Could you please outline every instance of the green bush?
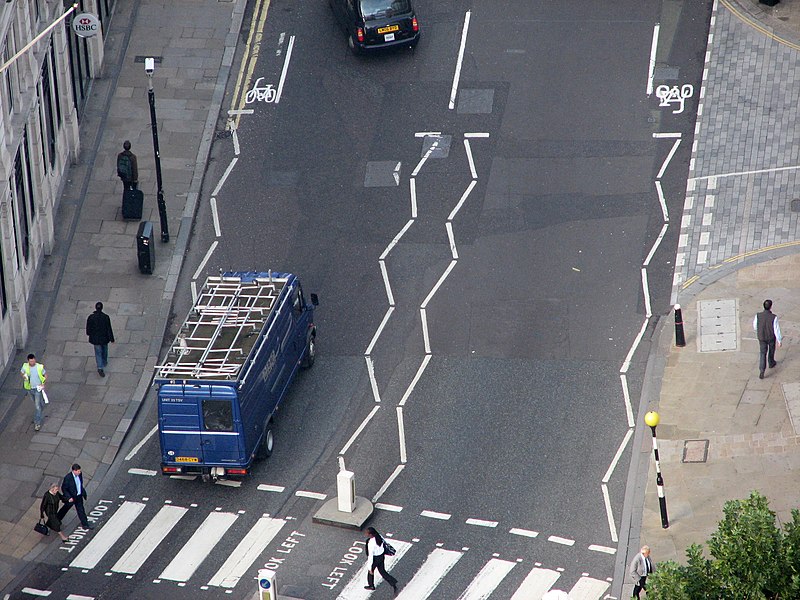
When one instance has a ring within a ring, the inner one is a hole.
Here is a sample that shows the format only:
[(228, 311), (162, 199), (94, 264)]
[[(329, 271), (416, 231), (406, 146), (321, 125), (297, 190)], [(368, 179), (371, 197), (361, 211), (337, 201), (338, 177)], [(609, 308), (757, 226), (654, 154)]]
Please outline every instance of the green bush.
[(767, 498), (754, 491), (748, 499), (727, 501), (723, 509), (724, 515), (716, 531), (707, 542), (710, 558), (704, 555), (702, 546), (692, 545), (686, 550), (687, 564), (683, 566), (671, 560), (659, 564), (657, 570), (648, 579), (648, 600), (788, 600), (800, 598), (800, 512), (792, 510), (792, 521), (782, 528), (778, 527), (775, 513), (769, 509)]

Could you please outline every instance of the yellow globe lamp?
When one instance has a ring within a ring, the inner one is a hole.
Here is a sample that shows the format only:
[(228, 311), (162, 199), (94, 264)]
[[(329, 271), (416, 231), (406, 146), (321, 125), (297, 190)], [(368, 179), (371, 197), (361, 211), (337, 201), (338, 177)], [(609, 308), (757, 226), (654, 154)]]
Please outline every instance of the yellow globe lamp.
[(660, 421), (660, 417), (659, 412), (651, 411), (645, 414), (645, 422), (649, 427), (654, 428), (658, 425)]

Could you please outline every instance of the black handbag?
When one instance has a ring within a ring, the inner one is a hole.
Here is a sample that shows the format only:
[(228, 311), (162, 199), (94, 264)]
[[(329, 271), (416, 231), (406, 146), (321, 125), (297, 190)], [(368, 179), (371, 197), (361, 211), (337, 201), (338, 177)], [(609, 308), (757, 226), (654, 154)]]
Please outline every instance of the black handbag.
[(46, 536), (49, 535), (49, 528), (42, 522), (42, 518), (34, 525), (34, 530), (42, 535)]

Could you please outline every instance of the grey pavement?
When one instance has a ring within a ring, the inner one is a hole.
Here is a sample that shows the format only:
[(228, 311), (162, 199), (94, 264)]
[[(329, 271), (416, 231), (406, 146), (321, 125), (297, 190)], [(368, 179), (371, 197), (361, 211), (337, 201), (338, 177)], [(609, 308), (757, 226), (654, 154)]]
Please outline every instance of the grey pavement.
[[(687, 346), (675, 347), (672, 314), (661, 320), (648, 364), (649, 383), (644, 391), (633, 448), (632, 473), (639, 475), (631, 487), (632, 513), (642, 515), (640, 529), (634, 517), (627, 548), (621, 548), (616, 580), (641, 544), (649, 544), (656, 562), (673, 559), (685, 563), (685, 550), (691, 543), (704, 543), (715, 529), (726, 500), (747, 497), (752, 489), (764, 493), (782, 523), (797, 506), (796, 488), (800, 482), (800, 360), (800, 258), (797, 236), (799, 194), (796, 189), (800, 158), (797, 103), (800, 85), (796, 72), (800, 55), (800, 1), (785, 0), (772, 9), (751, 0), (725, 0), (716, 2), (700, 112), (697, 121), (676, 265), (673, 299), (682, 305)], [(751, 322), (766, 297), (774, 300), (785, 342), (777, 354), (778, 366), (758, 379), (758, 345)], [(662, 529), (650, 429), (642, 424), (645, 411), (658, 410), (662, 420), (657, 429), (670, 526)], [(701, 315), (713, 309), (722, 310), (716, 340), (729, 348), (723, 351), (706, 351), (714, 338)], [(626, 575), (620, 598), (629, 598), (632, 587)]]
[[(48, 547), (49, 540), (31, 530), (38, 517), (39, 501), (49, 482), (59, 480), (76, 460), (83, 466), (90, 498), (109, 468), (146, 393), (160, 349), (210, 149), (243, 18), (245, 0), (135, 0), (117, 3), (105, 44), (103, 71), (93, 84), (80, 128), (81, 150), (59, 202), (55, 248), (43, 263), (30, 308), (30, 339), (11, 364), (0, 387), (0, 469), (4, 483), (0, 505), (0, 588), (5, 588), (22, 569)], [(115, 158), (127, 138), (138, 157), (140, 186), (146, 196), (143, 219), (153, 221), (158, 236), (158, 214), (146, 77), (141, 60), (145, 56), (162, 56), (154, 77), (164, 184), (171, 237), (169, 244), (156, 241), (156, 267), (152, 276), (138, 273), (135, 236), (140, 222), (123, 221), (120, 213), (122, 188), (115, 171)], [(47, 369), (49, 400), (41, 432), (34, 432), (31, 401), (23, 397), (18, 371), (27, 352), (35, 352)], [(83, 327), (96, 301), (102, 301), (112, 321), (117, 343), (111, 345), (106, 377), (100, 378)], [(75, 517), (70, 515), (65, 526), (71, 532)]]

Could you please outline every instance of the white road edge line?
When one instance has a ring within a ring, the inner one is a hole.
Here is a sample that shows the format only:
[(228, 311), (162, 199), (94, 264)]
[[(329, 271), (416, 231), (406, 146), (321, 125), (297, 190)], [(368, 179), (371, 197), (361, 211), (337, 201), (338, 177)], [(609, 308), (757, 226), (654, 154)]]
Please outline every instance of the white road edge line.
[(216, 238), (221, 237), (221, 230), (220, 225), (217, 208), (216, 198), (212, 197), (210, 200), (210, 204), (212, 213), (213, 224)]
[(396, 409), (397, 413), (398, 425), (398, 430), (400, 450), (400, 460), (402, 464), (407, 464), (407, 456), (405, 434), (404, 430), (403, 413), (403, 406), (397, 406)]
[(133, 475), (154, 476), (158, 474), (157, 471), (138, 468), (132, 468), (128, 470), (128, 473)]
[(661, 24), (657, 23), (654, 25), (648, 71), (647, 90), (647, 95), (651, 96), (653, 92), (654, 73), (656, 64), (656, 57), (660, 25)]
[[(414, 222), (414, 218), (408, 220), (406, 224), (403, 227), (395, 236), (392, 240), (387, 246), (383, 253), (379, 256), (379, 261), (384, 261), (390, 252), (403, 236), (411, 226)], [(413, 205), (412, 207), (412, 213), (415, 212)]]
[(649, 319), (647, 317), (643, 322), (642, 326), (633, 343), (620, 370), (620, 373), (627, 373), (628, 369), (630, 368), (630, 364), (638, 346), (642, 339), (647, 327), (649, 323)]
[(673, 157), (677, 149), (681, 142), (681, 138), (675, 139), (675, 141), (670, 151), (662, 164), (661, 168), (659, 172), (656, 177), (656, 179), (661, 179), (665, 172), (667, 168), (669, 163)]
[(325, 500), (328, 495), (321, 493), (307, 491), (299, 490), (295, 492), (295, 496), (316, 499), (321, 500)]
[(70, 593), (66, 598), (66, 600), (95, 600), (95, 596), (87, 596), (78, 594), (74, 594)]
[(376, 403), (380, 403), (381, 400), (377, 383), (374, 370), (374, 364), (371, 357), (367, 355), (365, 358), (372, 391), (373, 393), (373, 397)]
[(551, 542), (556, 543), (563, 545), (570, 546), (574, 545), (575, 541), (571, 539), (561, 537), (552, 535), (546, 539)]
[(471, 150), (471, 146), (469, 140), (465, 138), (463, 141), (468, 159), (469, 166), (470, 170), (473, 180), (477, 179), (478, 177), (475, 167), (473, 156)]
[(682, 134), (678, 132), (656, 132), (652, 134), (654, 138), (681, 138)]
[(465, 522), (466, 524), (479, 526), (493, 528), (497, 527), (498, 523), (497, 521), (492, 521), (473, 518), (468, 518)]
[(511, 534), (525, 537), (536, 538), (540, 533), (535, 531), (525, 529), (513, 528), (509, 530), (510, 535)]
[(459, 50), (457, 60), (450, 97), (449, 108), (451, 110), (455, 108), (455, 103), (462, 65), (471, 15), (471, 11), (466, 11)]
[(211, 245), (203, 259), (194, 274), (192, 279), (196, 281), (205, 267), (207, 262), (210, 258), (219, 243), (216, 239)]
[(647, 272), (647, 269), (643, 267), (641, 270), (641, 275), (642, 287), (644, 298), (646, 313), (646, 318), (650, 318), (652, 315), (651, 303), (649, 287)]
[(156, 433), (158, 429), (158, 425), (156, 425), (143, 437), (141, 441), (136, 444), (126, 456), (124, 460), (127, 461), (131, 460), (151, 437)]
[(459, 201), (453, 209), (448, 217), (448, 221), (452, 221), (455, 217), (459, 211), (474, 187), (478, 181), (473, 179), (468, 186)]
[(490, 133), (486, 132), (473, 132), (469, 133), (464, 133), (464, 137), (467, 138), (488, 138), (490, 137)]
[(394, 306), (395, 303), (390, 283), (386, 266), (384, 260), (379, 260), (379, 263), (381, 271), (385, 286), (388, 302), (390, 306)]
[[(396, 468), (386, 481), (372, 498), (372, 502), (375, 504), (380, 497), (384, 494), (389, 487), (404, 469), (406, 465), (400, 464)], [(392, 506), (390, 505), (384, 505), (387, 506)]]
[(623, 396), (625, 404), (626, 414), (629, 427), (634, 427), (635, 423), (632, 410), (628, 385), (627, 382), (627, 378), (625, 374), (620, 374), (621, 385), (623, 390)]
[(431, 154), (438, 146), (439, 140), (435, 140), (420, 160), (411, 174), (411, 178), (415, 178), (418, 174), (425, 163), (428, 159)]
[(215, 197), (218, 195), (227, 178), (230, 174), (235, 165), (238, 161), (238, 157), (232, 157), (231, 161), (220, 179), (217, 185), (214, 189), (211, 195)]
[(618, 551), (614, 548), (609, 547), (600, 545), (593, 544), (588, 547), (588, 550), (600, 552), (613, 555)]
[(241, 115), (250, 115), (254, 113), (254, 109), (233, 109), (227, 111), (227, 114), (232, 116)]
[(198, 297), (196, 284), (195, 281), (191, 281), (190, 283), (192, 298), (193, 304), (196, 303)]
[(25, 587), (20, 591), (23, 593), (36, 596), (45, 597), (50, 596), (52, 592), (50, 591), (41, 590), (34, 588)]
[(394, 310), (394, 306), (390, 306), (387, 310), (367, 349), (364, 355), (370, 355), (381, 333), (389, 319), (391, 315)]
[(275, 104), (279, 104), (282, 94), (282, 92), (288, 69), (288, 68), (292, 53), (295, 38), (294, 34), (290, 37), (279, 82), (274, 103)]
[(424, 348), (426, 355), (431, 353), (429, 333), (427, 321), (426, 309), (422, 308), (420, 310), (420, 314), (422, 330), (423, 334)]
[(411, 200), (411, 216), (414, 220), (417, 216), (417, 208), (416, 187), (415, 178), (411, 177), (409, 180), (409, 188)]
[(633, 428), (629, 428), (626, 433), (615, 454), (602, 481), (603, 485), (609, 482), (614, 470), (633, 434)]
[(280, 486), (267, 484), (261, 484), (256, 487), (260, 491), (265, 491), (269, 492), (280, 493), (284, 492), (286, 488), (284, 486)]
[(362, 422), (342, 449), (339, 453), (339, 455), (344, 455), (352, 444), (360, 434), (379, 409), (381, 407), (376, 405), (369, 414)]
[(647, 267), (652, 259), (655, 253), (663, 239), (668, 229), (669, 223), (664, 223), (660, 233), (647, 256), (646, 260), (644, 261), (643, 266)]
[(414, 135), (419, 138), (420, 137), (440, 136), (443, 133), (440, 131), (425, 131), (421, 132), (416, 132)]
[(432, 354), (426, 354), (421, 363), (414, 377), (405, 392), (399, 404), (401, 406), (405, 405), (413, 390), (416, 385), (424, 372), (428, 364), (432, 357)]
[(667, 222), (669, 221), (668, 211), (663, 191), (660, 180), (656, 180), (655, 185), (658, 195), (664, 221)]
[(452, 258), (453, 260), (457, 260), (459, 258), (456, 245), (451, 221), (447, 221), (445, 224), (450, 246)]
[(734, 172), (712, 175), (703, 176), (688, 178), (687, 182), (694, 182), (716, 178), (720, 178), (738, 176), (743, 176), (766, 173), (770, 173), (800, 169), (800, 165), (791, 166), (771, 168), (746, 171)]
[[(238, 156), (240, 153), (240, 147), (238, 137), (237, 129), (235, 123), (231, 128), (231, 132), (233, 143), (235, 156)], [(231, 121), (232, 125), (236, 121)]]
[(433, 287), (421, 305), (421, 308), (427, 308), (427, 305), (441, 286), (457, 263), (457, 260), (452, 260), (441, 276), (437, 282)]
[(432, 511), (427, 510), (423, 510), (420, 514), (420, 516), (441, 520), (449, 520), (452, 515), (447, 513), (443, 513)]
[(618, 542), (618, 537), (616, 532), (616, 528), (610, 499), (608, 489), (606, 484), (601, 484), (602, 491), (607, 515), (608, 523), (610, 531), (612, 542)]

